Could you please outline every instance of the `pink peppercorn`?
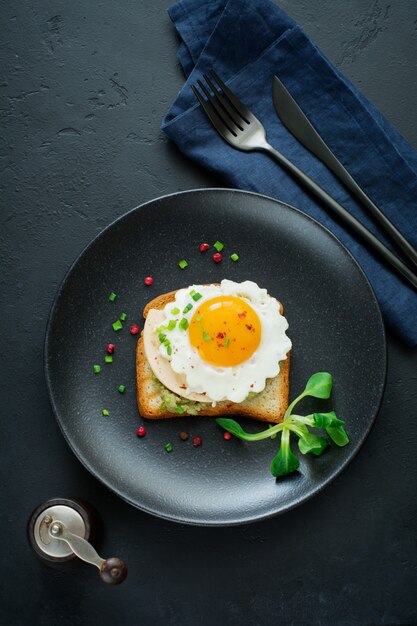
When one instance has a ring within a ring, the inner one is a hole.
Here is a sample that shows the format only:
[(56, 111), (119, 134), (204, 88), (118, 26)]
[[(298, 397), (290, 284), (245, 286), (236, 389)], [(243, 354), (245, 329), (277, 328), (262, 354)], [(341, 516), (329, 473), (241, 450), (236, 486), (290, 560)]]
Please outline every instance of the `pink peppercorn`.
[(139, 326), (137, 324), (133, 324), (130, 328), (130, 333), (133, 335), (137, 335), (139, 332)]
[(106, 346), (106, 349), (107, 353), (112, 354), (113, 354), (114, 351), (116, 347), (114, 344), (110, 343)]
[(198, 447), (202, 445), (202, 437), (200, 436), (194, 436), (193, 439), (193, 446)]
[(199, 247), (200, 252), (204, 252), (208, 250), (210, 246), (209, 245), (208, 243), (201, 243)]
[(226, 440), (230, 440), (232, 437), (231, 433), (227, 431), (225, 431), (223, 435), (223, 438)]
[(139, 437), (144, 437), (146, 434), (146, 430), (144, 426), (139, 426), (136, 431), (136, 435)]
[(216, 263), (220, 263), (222, 260), (222, 254), (218, 252), (214, 254), (213, 255), (213, 261)]
[(152, 285), (154, 281), (152, 277), (150, 276), (146, 277), (145, 276), (144, 283), (148, 286)]

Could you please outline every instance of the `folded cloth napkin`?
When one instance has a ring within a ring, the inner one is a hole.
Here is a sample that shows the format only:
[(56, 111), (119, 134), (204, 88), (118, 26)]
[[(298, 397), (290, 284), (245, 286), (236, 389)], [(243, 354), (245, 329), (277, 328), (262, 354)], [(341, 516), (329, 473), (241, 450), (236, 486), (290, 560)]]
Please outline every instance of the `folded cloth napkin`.
[(181, 38), (179, 60), (188, 79), (162, 123), (162, 128), (186, 155), (211, 170), (218, 172), (230, 186), (266, 194), (298, 207), (324, 225), (340, 239), (361, 265), (373, 287), (388, 325), (410, 345), (417, 345), (417, 293), (375, 256), (340, 224), (274, 161), (264, 154), (239, 152), (224, 142), (214, 130), (198, 103), (190, 87), (204, 72), (213, 67), (227, 84), (264, 124), (269, 141), (334, 197), (391, 248), (391, 244), (362, 208), (321, 162), (306, 150), (285, 128), (277, 117), (272, 100), (272, 80), (275, 73), (282, 80), (332, 150), (365, 191), (406, 237), (417, 246), (417, 153), (380, 113), (327, 59), (296, 23), (270, 0), (182, 0), (169, 9), (169, 14)]

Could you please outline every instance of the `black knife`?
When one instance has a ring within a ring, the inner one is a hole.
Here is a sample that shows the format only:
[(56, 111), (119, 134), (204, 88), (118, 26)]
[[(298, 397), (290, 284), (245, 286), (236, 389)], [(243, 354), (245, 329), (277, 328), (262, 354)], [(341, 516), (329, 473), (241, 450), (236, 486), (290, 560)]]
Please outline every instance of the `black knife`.
[(301, 144), (308, 149), (324, 163), (347, 188), (350, 192), (354, 194), (367, 209), (375, 219), (413, 264), (417, 267), (417, 251), (412, 245), (397, 229), (360, 187), (320, 136), (294, 99), (280, 80), (274, 75), (273, 84), (273, 99), (276, 111), (278, 116), (286, 127)]

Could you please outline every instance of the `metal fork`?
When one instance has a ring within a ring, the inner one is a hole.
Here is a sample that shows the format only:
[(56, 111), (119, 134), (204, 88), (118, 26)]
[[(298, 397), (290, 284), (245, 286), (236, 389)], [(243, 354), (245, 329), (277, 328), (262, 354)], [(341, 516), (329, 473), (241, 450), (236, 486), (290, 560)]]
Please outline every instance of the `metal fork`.
[(393, 267), (417, 289), (417, 277), (408, 266), (386, 247), (380, 240), (321, 187), (268, 142), (263, 124), (256, 117), (224, 83), (212, 68), (209, 76), (204, 74), (204, 79), (208, 87), (200, 80), (196, 81), (202, 92), (198, 90), (196, 84), (191, 86), (203, 109), (214, 127), (223, 139), (236, 149), (244, 151), (258, 151), (265, 152), (271, 156), (298, 181), (318, 198), (331, 211), (388, 263)]

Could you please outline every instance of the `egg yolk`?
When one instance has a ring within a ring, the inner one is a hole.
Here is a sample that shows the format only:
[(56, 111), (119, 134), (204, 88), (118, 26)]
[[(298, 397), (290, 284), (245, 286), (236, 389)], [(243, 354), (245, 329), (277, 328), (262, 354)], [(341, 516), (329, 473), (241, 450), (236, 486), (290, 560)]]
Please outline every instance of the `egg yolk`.
[(259, 346), (261, 338), (261, 323), (257, 314), (249, 304), (238, 297), (222, 295), (206, 301), (199, 306), (191, 320), (188, 331), (191, 345), (198, 350), (201, 359), (217, 366), (227, 367), (237, 365), (247, 360)]

